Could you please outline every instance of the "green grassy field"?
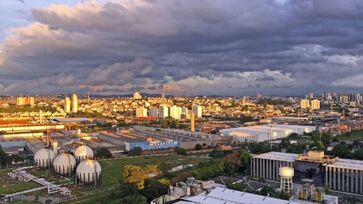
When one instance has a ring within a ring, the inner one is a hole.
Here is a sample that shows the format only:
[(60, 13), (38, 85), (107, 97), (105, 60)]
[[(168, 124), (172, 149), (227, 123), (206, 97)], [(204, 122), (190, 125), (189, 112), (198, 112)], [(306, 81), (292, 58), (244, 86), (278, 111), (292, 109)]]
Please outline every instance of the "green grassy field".
[(22, 191), (30, 189), (37, 187), (39, 187), (39, 185), (33, 182), (23, 182), (16, 180), (11, 179), (7, 174), (12, 170), (10, 169), (1, 169), (0, 172), (0, 194), (8, 194), (20, 191)]
[(86, 204), (94, 204), (98, 203), (95, 198), (98, 198), (98, 200), (103, 200), (99, 198), (108, 197), (107, 190), (111, 187), (116, 186), (121, 177), (122, 167), (129, 164), (136, 165), (145, 166), (151, 164), (157, 164), (163, 160), (167, 165), (171, 167), (175, 167), (180, 165), (191, 164), (195, 165), (205, 161), (209, 160), (210, 158), (203, 156), (182, 156), (174, 154), (173, 155), (163, 156), (147, 156), (141, 157), (125, 158), (113, 160), (104, 160), (100, 161), (102, 168), (102, 183), (100, 187), (96, 188), (84, 189), (84, 191), (89, 191), (90, 195), (83, 199), (69, 202), (69, 203)]
[(8, 194), (12, 193), (26, 190), (38, 187), (40, 187), (39, 185), (33, 182), (23, 182), (16, 180), (7, 180), (9, 181), (2, 180), (0, 186), (0, 194)]
[(114, 160), (106, 160), (100, 161), (102, 168), (102, 183), (101, 187), (107, 187), (116, 183), (120, 180), (121, 176), (122, 167), (129, 164), (136, 165), (144, 166), (152, 164), (156, 164), (162, 161), (164, 161), (167, 165), (171, 167), (175, 167), (180, 165), (191, 164), (196, 164), (205, 161), (209, 159), (205, 157), (193, 156), (186, 156), (188, 157), (178, 155), (174, 155), (164, 156), (147, 156), (143, 157), (125, 158)]

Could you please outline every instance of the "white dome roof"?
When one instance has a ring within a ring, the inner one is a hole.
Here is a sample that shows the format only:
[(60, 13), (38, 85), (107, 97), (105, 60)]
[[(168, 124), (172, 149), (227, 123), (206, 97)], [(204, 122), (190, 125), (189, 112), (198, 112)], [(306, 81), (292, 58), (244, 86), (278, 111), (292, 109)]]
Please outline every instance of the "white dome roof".
[(34, 156), (34, 162), (37, 167), (50, 167), (55, 157), (55, 155), (53, 151), (50, 149), (44, 148), (37, 151)]
[(80, 163), (77, 167), (76, 171), (77, 177), (80, 181), (87, 183), (93, 182), (95, 179), (96, 178), (98, 179), (101, 173), (101, 166), (98, 161), (91, 159), (87, 159), (80, 162)]
[(83, 160), (89, 158), (93, 158), (93, 152), (91, 148), (85, 145), (83, 145), (79, 146), (75, 151), (74, 154), (75, 156), (78, 161)]
[(70, 154), (68, 153), (63, 153), (59, 155), (54, 159), (53, 165), (55, 169), (55, 171), (59, 174), (67, 174), (75, 168), (76, 162), (75, 158)]

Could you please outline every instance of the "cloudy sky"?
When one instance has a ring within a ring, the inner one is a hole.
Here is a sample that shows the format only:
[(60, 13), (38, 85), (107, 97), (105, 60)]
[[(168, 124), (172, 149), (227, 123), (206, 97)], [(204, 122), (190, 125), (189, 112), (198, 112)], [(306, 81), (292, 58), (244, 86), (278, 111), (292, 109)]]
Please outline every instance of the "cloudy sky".
[(137, 90), (150, 93), (161, 93), (164, 89), (167, 94), (186, 95), (253, 95), (257, 93), (273, 95), (302, 95), (312, 91), (319, 93), (323, 91), (350, 92), (362, 91), (363, 84), (363, 0), (187, 0), (63, 0), (0, 0), (0, 95), (69, 93), (71, 92), (101, 94), (125, 94)]

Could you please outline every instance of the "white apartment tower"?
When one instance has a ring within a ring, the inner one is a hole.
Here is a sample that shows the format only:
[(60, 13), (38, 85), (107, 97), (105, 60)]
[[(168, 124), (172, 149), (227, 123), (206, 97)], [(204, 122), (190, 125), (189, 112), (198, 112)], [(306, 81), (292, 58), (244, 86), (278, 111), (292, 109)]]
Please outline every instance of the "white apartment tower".
[(163, 105), (162, 104), (159, 108), (159, 118), (163, 118), (161, 119), (168, 117), (169, 115), (169, 110), (167, 106)]
[(175, 119), (181, 119), (181, 117), (182, 109), (179, 107), (174, 105), (169, 108), (169, 113), (170, 117), (174, 118)]
[(71, 101), (69, 97), (65, 97), (64, 104), (64, 111), (67, 113), (71, 112)]
[(78, 111), (78, 98), (76, 94), (72, 94), (71, 101), (71, 108), (73, 113), (77, 113)]
[(143, 107), (140, 107), (136, 108), (136, 117), (147, 117), (147, 109)]
[(316, 99), (313, 99), (311, 102), (311, 108), (312, 110), (316, 110), (320, 109), (320, 100)]
[(302, 109), (306, 109), (310, 107), (310, 101), (307, 99), (302, 99), (300, 102), (300, 108)]
[(192, 108), (193, 113), (194, 111), (195, 117), (196, 118), (201, 118), (202, 116), (203, 107), (198, 105), (193, 105)]
[(153, 107), (149, 109), (149, 116), (151, 117), (158, 118), (159, 116), (159, 109), (155, 107)]

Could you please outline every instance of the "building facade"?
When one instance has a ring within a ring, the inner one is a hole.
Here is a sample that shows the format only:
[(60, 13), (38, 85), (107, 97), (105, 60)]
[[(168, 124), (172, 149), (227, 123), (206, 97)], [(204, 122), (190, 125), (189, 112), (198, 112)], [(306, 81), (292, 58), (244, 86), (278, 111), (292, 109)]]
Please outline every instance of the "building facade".
[(279, 169), (281, 167), (294, 167), (295, 158), (299, 155), (293, 154), (277, 152), (268, 152), (270, 153), (259, 154), (261, 155), (256, 155), (251, 158), (251, 176), (254, 177), (259, 178), (263, 178), (269, 180), (276, 180), (274, 181), (280, 180)]

